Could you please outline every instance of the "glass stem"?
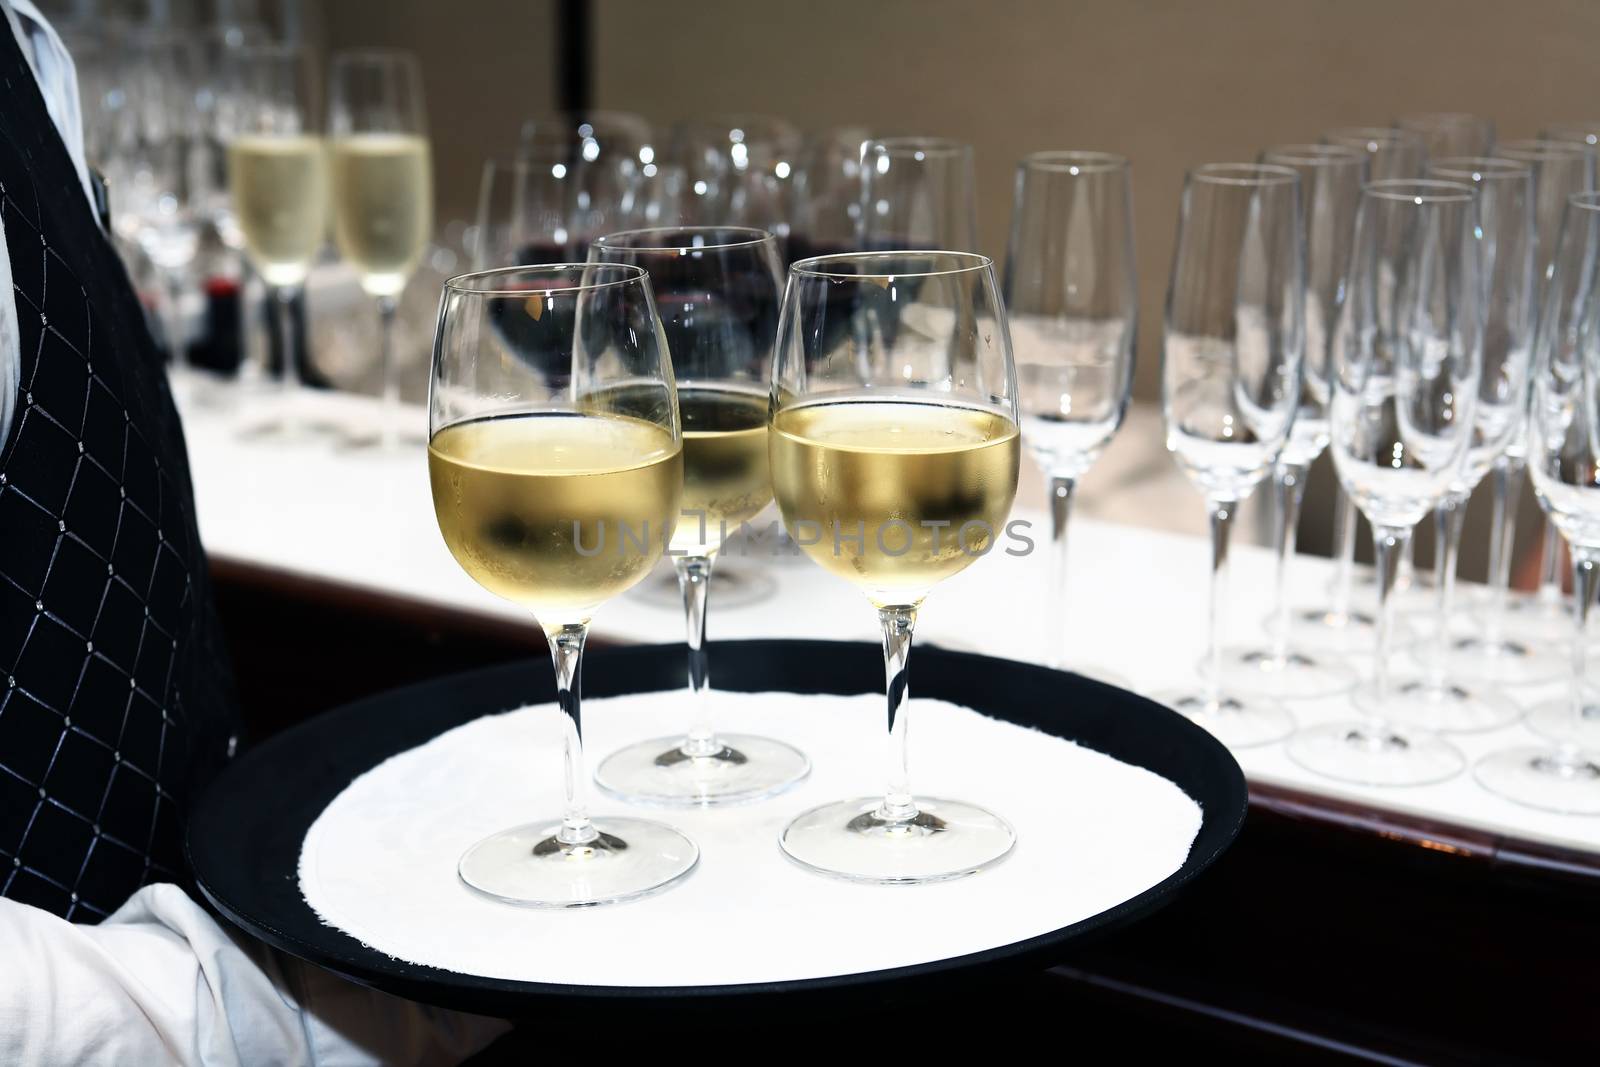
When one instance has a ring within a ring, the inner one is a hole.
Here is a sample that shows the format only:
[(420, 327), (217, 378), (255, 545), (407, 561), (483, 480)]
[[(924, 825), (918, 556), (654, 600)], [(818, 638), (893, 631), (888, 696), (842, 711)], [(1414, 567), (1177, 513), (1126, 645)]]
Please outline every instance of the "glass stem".
[(1049, 614), (1049, 662), (1052, 667), (1062, 670), (1067, 662), (1066, 592), (1067, 576), (1067, 532), (1076, 477), (1063, 475), (1052, 475), (1050, 479), (1052, 562), (1050, 590), (1056, 602)]
[(182, 309), (183, 277), (179, 271), (162, 268), (161, 273), (165, 285), (163, 327), (166, 336), (171, 371), (180, 375), (188, 369), (188, 365)]
[(1222, 663), (1222, 617), (1227, 591), (1229, 536), (1237, 501), (1213, 499), (1209, 501), (1212, 557), (1208, 627), (1208, 665), (1206, 688), (1208, 710), (1215, 711), (1220, 707)]
[(1431, 681), (1436, 687), (1444, 685), (1451, 642), (1450, 625), (1455, 588), (1455, 577), (1465, 512), (1466, 497), (1448, 494), (1435, 510), (1436, 553), (1434, 566), (1437, 589), (1437, 609), (1434, 658)]
[(298, 292), (298, 286), (275, 286), (271, 293), (279, 342), (281, 395), (284, 406), (283, 424), (286, 431), (292, 430), (295, 422), (295, 409), (299, 386), (298, 350), (295, 323), (294, 307)]
[(917, 817), (918, 811), (909, 786), (908, 738), (909, 661), (917, 610), (911, 606), (892, 606), (879, 608), (885, 664), (888, 738), (887, 788), (884, 800), (874, 814), (879, 820), (906, 824)]
[(1559, 573), (1560, 540), (1556, 527), (1546, 519), (1544, 530), (1541, 560), (1541, 578), (1538, 593), (1539, 599), (1548, 603), (1559, 603), (1562, 595)]
[(1374, 525), (1374, 542), (1378, 584), (1377, 641), (1374, 669), (1375, 712), (1371, 715), (1376, 736), (1380, 737), (1387, 733), (1387, 723), (1381, 710), (1387, 704), (1391, 666), (1389, 660), (1391, 649), (1395, 607), (1393, 595), (1401, 558), (1411, 537), (1411, 527), (1391, 527)]
[(580, 846), (592, 842), (599, 834), (588, 816), (584, 792), (585, 774), (582, 747), (580, 701), (581, 677), (581, 658), (588, 631), (587, 624), (570, 624), (546, 630), (556, 676), (559, 707), (563, 713), (565, 728), (563, 745), (565, 800), (562, 825), (555, 838), (563, 845)]
[(1335, 502), (1334, 535), (1333, 555), (1336, 560), (1336, 572), (1333, 595), (1333, 613), (1339, 620), (1347, 620), (1350, 616), (1358, 515), (1355, 505), (1341, 486), (1337, 489)]
[(1585, 711), (1586, 640), (1588, 618), (1600, 584), (1600, 552), (1587, 547), (1576, 547), (1571, 550), (1574, 598), (1573, 615), (1576, 631), (1571, 650), (1572, 675), (1570, 680), (1571, 734), (1559, 744), (1560, 758), (1569, 765), (1578, 765), (1582, 762), (1578, 741), (1584, 725)]
[(688, 684), (693, 698), (695, 719), (694, 724), (679, 747), (683, 755), (691, 757), (706, 757), (716, 755), (723, 748), (713, 732), (709, 702), (709, 675), (705, 636), (709, 586), (714, 561), (708, 556), (684, 556), (674, 559), (674, 565), (684, 604), (687, 640)]
[(395, 329), (399, 299), (393, 295), (382, 295), (377, 298), (380, 322), (380, 355), (381, 389), (380, 415), (381, 423), (380, 444), (387, 450), (398, 444), (398, 414), (400, 398), (400, 380), (395, 348)]
[(1488, 572), (1489, 601), (1485, 621), (1485, 645), (1492, 655), (1501, 646), (1505, 610), (1510, 582), (1515, 532), (1515, 505), (1519, 498), (1525, 474), (1525, 461), (1504, 454), (1493, 467), (1493, 505)]
[(1288, 565), (1295, 553), (1299, 515), (1304, 492), (1306, 465), (1281, 463), (1276, 468), (1275, 486), (1277, 493), (1277, 525), (1276, 596), (1272, 652), (1274, 662), (1281, 665), (1287, 662), (1290, 633), (1290, 613), (1288, 587)]

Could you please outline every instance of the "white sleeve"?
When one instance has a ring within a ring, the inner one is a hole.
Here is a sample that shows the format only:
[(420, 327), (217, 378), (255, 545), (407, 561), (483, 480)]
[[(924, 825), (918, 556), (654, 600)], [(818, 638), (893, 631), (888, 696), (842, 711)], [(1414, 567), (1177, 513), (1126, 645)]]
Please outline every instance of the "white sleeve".
[(167, 884), (146, 886), (99, 926), (79, 926), (22, 903), (0, 898), (0, 1064), (189, 1064), (220, 1065), (299, 1064), (335, 1067), (376, 1064), (451, 1064), (471, 1055), (510, 1028), (503, 1020), (444, 1011), (371, 990), (277, 953), (239, 933), (231, 936), (177, 886)]

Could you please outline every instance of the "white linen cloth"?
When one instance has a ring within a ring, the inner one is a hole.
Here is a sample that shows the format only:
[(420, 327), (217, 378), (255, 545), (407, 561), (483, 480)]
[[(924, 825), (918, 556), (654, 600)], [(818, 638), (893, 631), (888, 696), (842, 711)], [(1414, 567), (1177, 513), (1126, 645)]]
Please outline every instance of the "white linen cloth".
[(241, 934), (226, 932), (176, 885), (147, 885), (99, 926), (80, 926), (16, 901), (0, 899), (0, 1063), (22, 1065), (240, 1065), (286, 1064), (349, 1067), (383, 1064), (448, 1064), (457, 1062), (509, 1028), (504, 1021), (437, 1010), (359, 986), (275, 952)]
[[(777, 846), (777, 833), (795, 814), (818, 804), (871, 793), (880, 784), (885, 715), (882, 695), (815, 696), (714, 693), (714, 721), (728, 728), (786, 739), (811, 755), (815, 765), (810, 779), (776, 799), (737, 807), (647, 812), (598, 797), (590, 805), (602, 828), (605, 813), (646, 814), (681, 829), (701, 847), (700, 865), (680, 884), (643, 900), (581, 911), (527, 910), (481, 897), (457, 880), (457, 858), (473, 842), (504, 827), (560, 815), (560, 713), (550, 704), (477, 719), (385, 762), (352, 782), (312, 825), (302, 849), (301, 890), (323, 920), (392, 957), (463, 973), (529, 981), (635, 986), (764, 982), (853, 973), (948, 958), (1036, 936), (1103, 911), (1159, 882), (1182, 865), (1201, 824), (1201, 808), (1172, 782), (1067, 741), (936, 700), (912, 698), (912, 786), (922, 795), (978, 802), (1013, 822), (1020, 843), (1006, 861), (969, 879), (921, 886), (863, 886), (818, 876), (787, 861)], [(673, 691), (584, 701), (585, 751), (595, 761), (625, 743), (687, 724), (688, 694)]]

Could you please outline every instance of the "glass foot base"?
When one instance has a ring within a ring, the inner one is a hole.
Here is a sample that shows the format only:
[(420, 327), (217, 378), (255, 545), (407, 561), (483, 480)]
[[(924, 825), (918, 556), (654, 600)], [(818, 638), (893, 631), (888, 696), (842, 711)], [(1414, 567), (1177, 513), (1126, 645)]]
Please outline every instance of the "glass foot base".
[(1490, 754), (1474, 766), (1474, 777), (1488, 791), (1522, 805), (1542, 810), (1569, 814), (1600, 815), (1600, 763), (1591, 757), (1550, 748), (1521, 747)]
[(949, 880), (968, 876), (996, 864), (1011, 852), (1016, 840), (1015, 830), (1004, 819), (976, 805), (941, 799), (917, 800), (918, 814), (909, 821), (887, 821), (876, 816), (883, 798), (861, 798), (822, 805), (798, 816), (780, 833), (779, 844), (791, 860), (817, 873), (852, 881), (880, 884), (915, 884)]
[(1466, 758), (1452, 744), (1426, 732), (1394, 727), (1375, 728), (1364, 723), (1336, 723), (1300, 730), (1285, 747), (1290, 758), (1300, 766), (1331, 779), (1374, 786), (1417, 786), (1448, 780), (1463, 770)]
[(1525, 714), (1526, 725), (1541, 736), (1562, 743), (1571, 743), (1582, 749), (1600, 749), (1600, 692), (1589, 686), (1584, 686), (1584, 706), (1575, 718), (1571, 697), (1567, 694), (1530, 707)]
[(1451, 645), (1448, 667), (1452, 675), (1509, 685), (1530, 684), (1556, 680), (1565, 676), (1571, 668), (1565, 655), (1551, 653), (1547, 644), (1538, 645), (1513, 638), (1490, 639), (1481, 636), (1458, 637)]
[(1436, 733), (1470, 733), (1492, 730), (1515, 723), (1522, 717), (1521, 707), (1490, 685), (1460, 682), (1449, 676), (1441, 680), (1433, 677), (1416, 676), (1391, 679), (1389, 697), (1380, 708), (1370, 690), (1359, 692), (1354, 703), (1364, 711), (1397, 723)]
[(694, 868), (700, 855), (696, 844), (675, 829), (657, 822), (622, 816), (608, 816), (597, 821), (598, 837), (584, 845), (565, 846), (556, 839), (560, 823), (529, 824), (501, 831), (474, 844), (460, 857), (457, 874), (468, 887), (504, 903), (537, 908), (574, 908), (616, 903), (643, 897), (671, 886)]
[[(1355, 610), (1341, 612), (1329, 607), (1318, 607), (1306, 609), (1297, 609), (1291, 616), (1292, 643), (1305, 648), (1330, 651), (1341, 654), (1370, 654), (1376, 646), (1376, 619), (1372, 614)], [(1267, 626), (1273, 625), (1269, 618)]]
[(631, 803), (673, 807), (685, 807), (744, 803), (772, 797), (796, 785), (810, 774), (811, 764), (801, 751), (783, 742), (755, 735), (721, 734), (716, 738), (721, 747), (709, 756), (690, 756), (682, 750), (683, 737), (658, 738), (630, 745), (611, 754), (598, 765), (594, 780), (605, 793)]
[(1279, 741), (1295, 732), (1295, 721), (1288, 711), (1269, 699), (1222, 694), (1213, 701), (1206, 693), (1169, 691), (1152, 695), (1151, 699), (1164, 704), (1202, 726), (1230, 748), (1249, 748)]
[[(1338, 660), (1290, 647), (1281, 658), (1267, 648), (1236, 648), (1223, 650), (1223, 684), (1228, 690), (1282, 699), (1300, 699), (1334, 695), (1354, 689), (1358, 680), (1355, 671)], [(1201, 671), (1207, 670), (1209, 665), (1202, 662)]]

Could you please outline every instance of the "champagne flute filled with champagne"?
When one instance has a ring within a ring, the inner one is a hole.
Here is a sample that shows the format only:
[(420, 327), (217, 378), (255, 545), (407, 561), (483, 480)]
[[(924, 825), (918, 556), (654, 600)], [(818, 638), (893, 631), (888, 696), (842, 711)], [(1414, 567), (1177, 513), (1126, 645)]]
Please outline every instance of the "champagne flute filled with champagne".
[(376, 299), (380, 315), (382, 395), (380, 439), (387, 447), (398, 438), (399, 370), (395, 356), (394, 329), (400, 295), (426, 249), (432, 230), (432, 172), (420, 74), (414, 57), (405, 51), (365, 48), (335, 55), (330, 80), (330, 133), (335, 235), (341, 254), (358, 270), (364, 290)]
[[(489, 897), (535, 907), (575, 907), (622, 901), (661, 889), (689, 872), (698, 860), (697, 846), (677, 831), (650, 820), (611, 816), (591, 821), (585, 807), (579, 708), (580, 661), (591, 617), (599, 606), (639, 582), (659, 560), (677, 519), (683, 480), (681, 425), (673, 376), (646, 274), (634, 266), (593, 264), (514, 268), (456, 277), (444, 286), (430, 382), (429, 472), (438, 527), (457, 562), (479, 585), (530, 610), (547, 636), (555, 667), (559, 707), (564, 715), (565, 806), (561, 816), (501, 831), (470, 847), (458, 863), (461, 880)], [(508, 332), (494, 327), (505, 301), (516, 301), (545, 328)]]
[[(1016, 492), (1020, 448), (1015, 372), (1005, 315), (989, 259), (972, 253), (932, 251), (845, 254), (802, 260), (791, 266), (779, 327), (771, 401), (770, 452), (774, 493), (790, 535), (813, 561), (859, 588), (879, 612), (885, 656), (890, 751), (884, 795), (825, 804), (799, 815), (781, 832), (780, 843), (790, 858), (815, 871), (856, 881), (903, 884), (956, 878), (982, 870), (1008, 855), (1016, 838), (1005, 819), (971, 803), (915, 797), (910, 789), (907, 758), (908, 658), (917, 611), (932, 588), (999, 545)], [(843, 316), (847, 328), (831, 328)]]
[(714, 561), (725, 540), (762, 512), (773, 499), (768, 462), (768, 393), (780, 295), (781, 263), (776, 239), (767, 231), (731, 227), (633, 230), (602, 237), (591, 246), (591, 262), (631, 263), (648, 271), (671, 354), (683, 423), (684, 494), (671, 547), (687, 620), (689, 685), (695, 701), (695, 719), (687, 735), (643, 741), (616, 752), (599, 765), (596, 781), (609, 793), (637, 802), (674, 805), (703, 805), (753, 800), (779, 793), (806, 777), (810, 764), (802, 752), (780, 741), (746, 734), (718, 734), (712, 730), (705, 636), (708, 589)]
[(327, 181), (325, 150), (308, 106), (310, 70), (306, 55), (296, 48), (274, 45), (241, 47), (231, 59), (228, 89), (227, 164), (232, 205), (250, 263), (270, 290), (282, 347), (283, 431), (292, 431), (303, 355), (298, 349), (299, 332), (294, 325), (294, 306), (326, 233)]

